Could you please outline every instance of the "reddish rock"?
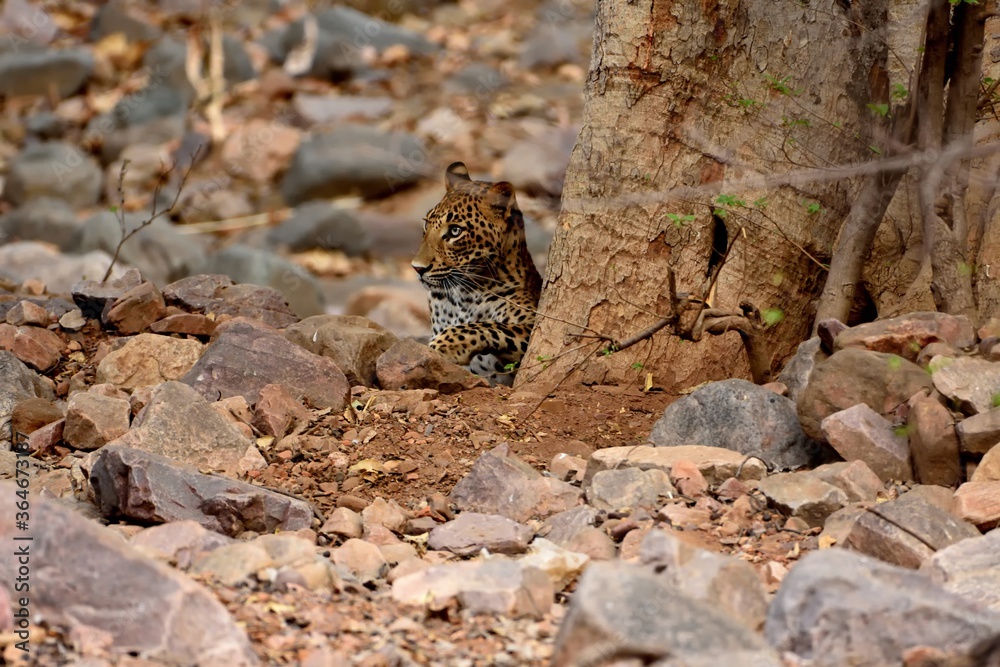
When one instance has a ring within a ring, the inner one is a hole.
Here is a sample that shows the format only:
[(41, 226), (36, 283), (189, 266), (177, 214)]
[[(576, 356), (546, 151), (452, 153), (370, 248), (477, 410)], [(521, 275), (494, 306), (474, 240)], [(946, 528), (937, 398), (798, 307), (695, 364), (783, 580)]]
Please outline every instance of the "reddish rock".
[(708, 483), (697, 466), (691, 461), (682, 460), (675, 463), (670, 471), (670, 480), (673, 482), (680, 494), (692, 498), (696, 498), (705, 495), (708, 489)]
[(820, 424), (823, 419), (837, 412), (863, 403), (877, 413), (884, 416), (892, 412), (920, 390), (932, 388), (932, 378), (920, 367), (898, 356), (854, 348), (848, 348), (838, 352), (815, 366), (808, 385), (799, 398), (797, 408), (802, 427), (810, 437), (824, 439)]
[(586, 467), (586, 460), (566, 453), (559, 453), (554, 456), (549, 465), (549, 472), (558, 479), (568, 482), (576, 481), (579, 482), (583, 480)]
[(174, 564), (181, 570), (187, 570), (196, 555), (214, 550), (232, 543), (233, 539), (211, 530), (192, 520), (181, 520), (150, 527), (140, 531), (128, 540), (131, 545), (147, 553), (153, 554), (162, 561)]
[(308, 419), (310, 414), (298, 398), (292, 394), (286, 385), (280, 384), (271, 384), (263, 387), (260, 391), (260, 397), (254, 409), (252, 425), (266, 435), (271, 435), (279, 439), (291, 431), (294, 425)]
[(164, 456), (196, 466), (202, 470), (221, 471), (235, 477), (239, 473), (241, 461), (253, 443), (223, 417), (216, 412), (204, 398), (188, 386), (177, 382), (166, 382), (153, 389), (147, 405), (134, 421), (131, 429), (113, 443)]
[(786, 515), (802, 518), (811, 526), (821, 526), (829, 515), (845, 506), (848, 501), (847, 495), (842, 490), (807, 473), (779, 473), (765, 478), (758, 483), (758, 490), (768, 499), (769, 503)]
[(879, 492), (885, 490), (882, 482), (872, 469), (863, 461), (857, 460), (849, 462), (840, 462), (823, 465), (808, 473), (846, 492), (849, 503), (862, 501), (875, 502)]
[(121, 399), (103, 396), (86, 392), (76, 392), (69, 398), (63, 437), (66, 442), (76, 449), (87, 451), (94, 450), (128, 432), (131, 412), (129, 401)]
[(910, 400), (908, 420), (908, 433), (910, 453), (916, 478), (920, 483), (944, 486), (956, 486), (960, 480), (959, 438), (956, 432), (954, 419), (948, 410), (937, 398), (920, 393), (916, 395)]
[(385, 577), (389, 569), (388, 563), (377, 546), (366, 541), (352, 538), (347, 540), (344, 544), (332, 551), (330, 558), (338, 568), (344, 570), (356, 579), (362, 585)]
[(917, 569), (938, 550), (979, 534), (975, 527), (920, 499), (906, 494), (898, 499), (871, 506), (857, 518), (846, 540), (846, 546), (856, 551), (902, 567)]
[(319, 532), (326, 535), (334, 535), (346, 538), (362, 538), (364, 527), (364, 523), (361, 515), (354, 511), (345, 507), (336, 507), (322, 526)]
[(406, 513), (401, 509), (395, 501), (386, 501), (380, 497), (376, 497), (362, 512), (365, 529), (370, 531), (373, 526), (382, 526), (395, 533), (402, 533), (407, 519)]
[(163, 296), (152, 282), (145, 282), (126, 292), (113, 302), (109, 302), (102, 314), (102, 320), (105, 325), (123, 334), (135, 334), (143, 331), (166, 314), (166, 309)]
[(45, 308), (39, 305), (29, 301), (21, 301), (8, 311), (5, 318), (7, 323), (16, 327), (28, 325), (33, 326), (46, 327), (49, 323), (49, 315)]
[(71, 291), (73, 299), (82, 312), (83, 316), (89, 319), (100, 319), (107, 305), (116, 300), (130, 290), (142, 285), (142, 278), (138, 270), (131, 268), (119, 277), (105, 282), (94, 280), (83, 280), (72, 285)]
[(914, 312), (899, 317), (871, 322), (851, 327), (839, 333), (834, 340), (834, 350), (856, 347), (878, 352), (895, 354), (914, 362), (920, 350), (931, 343), (941, 342), (959, 349), (972, 346), (975, 342), (975, 334), (972, 324), (967, 317), (935, 312)]
[(192, 520), (213, 531), (233, 537), (245, 532), (272, 533), (277, 530), (292, 531), (311, 526), (313, 512), (308, 503), (262, 487), (221, 477), (205, 475), (190, 467), (164, 457), (124, 447), (111, 445), (101, 449), (91, 467), (90, 482), (102, 515), (108, 519), (124, 518), (148, 524)]
[(284, 384), (303, 397), (311, 407), (341, 410), (347, 405), (349, 390), (347, 379), (334, 362), (325, 357), (313, 354), (289, 341), (277, 331), (258, 322), (242, 319), (229, 321), (219, 326), (212, 341), (197, 362), (181, 380), (210, 400), (241, 395), (251, 404), (257, 403), (262, 389), (269, 384)]
[(672, 497), (677, 492), (666, 473), (660, 470), (641, 471), (636, 468), (625, 468), (617, 470), (606, 470), (598, 473), (592, 477), (586, 489), (587, 501), (591, 506), (601, 510), (614, 511), (626, 509), (646, 508), (654, 509), (662, 504), (660, 497)]
[(177, 314), (169, 315), (151, 324), (149, 330), (161, 334), (180, 334), (191, 335), (206, 338), (211, 336), (219, 323), (205, 315), (196, 313), (179, 313)]
[(464, 368), (448, 361), (440, 353), (411, 339), (401, 339), (379, 357), (376, 363), (376, 374), (380, 386), (385, 389), (394, 390), (431, 388), (447, 394), (481, 386), (488, 386), (487, 381), (474, 375)]
[(906, 436), (895, 432), (891, 423), (863, 403), (827, 416), (821, 423), (821, 430), (825, 439), (846, 461), (863, 460), (883, 481), (912, 479), (909, 446)]
[(11, 424), (13, 429), (24, 436), (28, 436), (41, 427), (63, 418), (63, 410), (56, 406), (51, 400), (35, 397), (20, 401), (15, 405), (11, 414)]
[(962, 484), (954, 494), (952, 502), (952, 512), (957, 516), (974, 525), (983, 531), (993, 529), (1000, 525), (1000, 481), (984, 481), (980, 482), (969, 482)]
[(201, 356), (204, 346), (196, 340), (175, 338), (163, 335), (143, 333), (128, 339), (121, 346), (107, 354), (97, 366), (96, 382), (112, 384), (127, 391), (133, 391), (138, 388), (158, 385), (164, 382), (178, 380), (194, 365)]
[(1000, 481), (1000, 446), (993, 446), (982, 458), (969, 481), (975, 482), (984, 481)]
[(30, 451), (37, 452), (43, 452), (61, 443), (63, 439), (63, 434), (65, 423), (65, 419), (60, 419), (36, 430), (28, 436), (28, 447)]
[(14, 354), (17, 358), (30, 367), (41, 372), (45, 372), (53, 367), (59, 362), (63, 348), (63, 343), (59, 336), (47, 329), (33, 326), (14, 327), (6, 323), (0, 323), (0, 349), (8, 350)]
[(310, 317), (285, 328), (285, 337), (313, 353), (331, 358), (345, 374), (352, 385), (376, 386), (376, 363), (379, 357), (397, 341), (397, 337), (382, 326), (364, 317), (333, 315), (321, 315)]
[(641, 445), (636, 446), (610, 447), (595, 451), (589, 458), (584, 481), (585, 486), (593, 475), (603, 470), (631, 467), (636, 467), (641, 470), (658, 469), (669, 473), (678, 462), (687, 461), (694, 463), (709, 484), (718, 484), (728, 478), (737, 476), (741, 479), (761, 479), (766, 473), (766, 467), (757, 458), (749, 458), (738, 452), (727, 449), (694, 445), (663, 447)]
[(171, 283), (162, 290), (167, 305), (178, 306), (184, 310), (203, 314), (228, 315), (234, 318), (241, 317), (257, 321), (272, 327), (284, 327), (298, 321), (281, 293), (273, 288), (247, 284), (235, 285), (227, 275), (196, 275)]

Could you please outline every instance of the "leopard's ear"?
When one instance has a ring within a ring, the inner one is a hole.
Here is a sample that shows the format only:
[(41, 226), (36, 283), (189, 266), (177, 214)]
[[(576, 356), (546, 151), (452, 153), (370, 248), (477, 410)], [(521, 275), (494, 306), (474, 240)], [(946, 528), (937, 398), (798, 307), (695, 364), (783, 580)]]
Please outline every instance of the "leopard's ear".
[(446, 190), (450, 191), (456, 185), (461, 181), (470, 181), (471, 179), (466, 165), (462, 162), (455, 162), (447, 167), (445, 175), (446, 179)]
[(489, 201), (490, 205), (505, 210), (509, 208), (514, 200), (514, 186), (510, 183), (503, 180), (492, 185), (489, 191)]

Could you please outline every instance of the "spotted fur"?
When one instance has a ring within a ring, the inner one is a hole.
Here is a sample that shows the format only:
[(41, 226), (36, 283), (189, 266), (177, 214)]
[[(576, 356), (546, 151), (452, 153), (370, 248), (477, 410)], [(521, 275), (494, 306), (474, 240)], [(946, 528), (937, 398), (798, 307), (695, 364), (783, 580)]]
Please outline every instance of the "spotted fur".
[(490, 183), (471, 180), (465, 164), (457, 162), (446, 169), (446, 192), (444, 198), (425, 216), (423, 241), (412, 263), (429, 293), (433, 337), (429, 345), (449, 359), (496, 383), (510, 384), (513, 378), (508, 365), (518, 364), (527, 348), (541, 289), (541, 279), (526, 246), (523, 217), (517, 205), (512, 185), (506, 182)]

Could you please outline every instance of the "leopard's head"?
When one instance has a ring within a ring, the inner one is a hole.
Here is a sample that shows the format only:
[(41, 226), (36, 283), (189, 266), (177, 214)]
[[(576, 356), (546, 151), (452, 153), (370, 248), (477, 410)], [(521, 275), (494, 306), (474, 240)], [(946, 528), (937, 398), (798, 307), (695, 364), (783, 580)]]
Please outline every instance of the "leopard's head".
[(513, 186), (507, 182), (490, 183), (471, 180), (466, 165), (457, 161), (446, 169), (446, 192), (443, 198), (424, 218), (424, 235), (419, 249), (411, 264), (420, 276), (421, 281), (427, 288), (463, 286), (467, 288), (489, 287), (490, 283), (497, 280), (509, 254), (518, 247), (518, 240), (523, 238), (523, 218), (517, 206)]

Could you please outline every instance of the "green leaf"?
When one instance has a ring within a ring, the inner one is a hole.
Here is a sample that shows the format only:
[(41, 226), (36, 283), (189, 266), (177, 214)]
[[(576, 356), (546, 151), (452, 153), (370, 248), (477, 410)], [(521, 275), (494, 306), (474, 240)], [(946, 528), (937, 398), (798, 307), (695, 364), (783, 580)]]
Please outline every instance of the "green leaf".
[(878, 115), (883, 118), (887, 116), (889, 112), (889, 104), (874, 104), (870, 103), (866, 105), (868, 108)]
[(778, 308), (770, 308), (762, 311), (761, 315), (766, 326), (769, 327), (775, 326), (784, 320), (784, 314), (782, 310)]
[(903, 359), (897, 355), (894, 354), (889, 357), (887, 362), (891, 370), (897, 370), (901, 368)]

